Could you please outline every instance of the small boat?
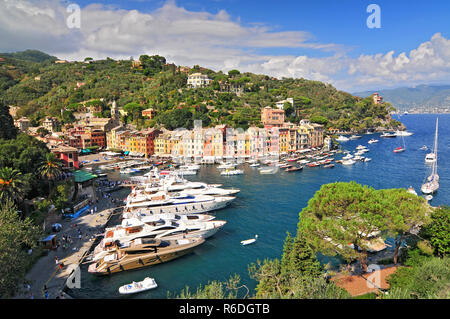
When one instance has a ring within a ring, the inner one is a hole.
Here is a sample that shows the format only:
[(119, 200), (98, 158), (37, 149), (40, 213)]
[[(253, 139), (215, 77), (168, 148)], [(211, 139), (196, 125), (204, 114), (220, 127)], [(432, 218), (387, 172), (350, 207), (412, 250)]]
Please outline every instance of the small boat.
[(249, 167), (258, 167), (261, 165), (258, 163), (252, 163), (254, 164), (250, 164)]
[(433, 196), (431, 195), (427, 195), (423, 197), (428, 201), (432, 200), (433, 198)]
[(392, 133), (384, 132), (384, 133), (380, 135), (380, 137), (387, 138), (393, 138), (398, 136), (394, 133)]
[(395, 148), (393, 152), (396, 153), (404, 152), (405, 150), (406, 149), (402, 147), (399, 147)]
[(354, 156), (349, 153), (350, 154), (348, 154), (341, 159), (345, 160), (349, 160), (353, 158)]
[(239, 175), (244, 174), (244, 170), (234, 169), (230, 170), (228, 169), (224, 171), (219, 174), (226, 176)]
[(366, 162), (367, 162), (371, 161), (371, 158), (365, 158), (361, 161)]
[(351, 159), (347, 160), (342, 161), (342, 164), (345, 165), (352, 165), (356, 163), (357, 162)]
[(367, 142), (370, 144), (376, 143), (380, 140), (375, 139), (372, 139)]
[(248, 245), (253, 243), (257, 240), (258, 236), (259, 235), (254, 235), (256, 236), (252, 239), (245, 240), (241, 241), (241, 244), (244, 245)]
[(424, 145), (419, 149), (422, 150), (428, 150), (428, 147), (425, 145)]
[(425, 163), (433, 163), (437, 160), (436, 159), (435, 153), (428, 153), (425, 158)]
[(351, 135), (350, 138), (350, 140), (353, 140), (361, 138), (363, 136), (355, 135)]
[(125, 285), (120, 287), (119, 289), (119, 293), (122, 294), (132, 294), (141, 292), (157, 288), (157, 284), (154, 278), (146, 277), (143, 281), (137, 282), (133, 282), (130, 284)]
[(262, 174), (273, 174), (277, 172), (278, 168), (279, 167), (274, 167), (276, 168), (263, 168), (259, 170), (259, 173)]
[(320, 166), (320, 164), (316, 162), (312, 162), (314, 163), (307, 163), (306, 165), (309, 167), (316, 167)]
[(324, 165), (323, 168), (334, 168), (335, 166), (335, 164), (326, 164), (328, 165)]
[(298, 171), (303, 169), (303, 166), (299, 166), (301, 167), (292, 167), (286, 168), (286, 170), (284, 171), (289, 172)]

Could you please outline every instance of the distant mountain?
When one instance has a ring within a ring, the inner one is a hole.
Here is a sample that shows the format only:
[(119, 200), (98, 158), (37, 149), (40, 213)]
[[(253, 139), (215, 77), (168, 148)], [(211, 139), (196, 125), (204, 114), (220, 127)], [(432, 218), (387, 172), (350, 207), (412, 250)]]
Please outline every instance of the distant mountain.
[(425, 85), (421, 85), (414, 87), (404, 87), (393, 89), (389, 89), (373, 91), (369, 91), (353, 93), (355, 96), (366, 97), (377, 91), (384, 99), (384, 101), (389, 102), (395, 107), (400, 109), (421, 108), (435, 107), (439, 108), (450, 107), (450, 85), (437, 85), (433, 86)]
[(39, 63), (49, 61), (53, 62), (58, 59), (57, 58), (53, 56), (51, 56), (43, 52), (36, 50), (26, 50), (24, 51), (12, 53), (0, 53), (0, 57), (7, 58), (11, 58), (19, 60), (33, 62), (37, 62)]

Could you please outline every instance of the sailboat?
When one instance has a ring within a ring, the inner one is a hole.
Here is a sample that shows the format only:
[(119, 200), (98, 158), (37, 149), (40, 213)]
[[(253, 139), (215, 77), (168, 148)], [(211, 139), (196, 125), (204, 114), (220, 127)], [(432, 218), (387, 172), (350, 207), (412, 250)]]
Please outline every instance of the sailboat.
[(403, 147), (401, 147), (401, 146), (394, 149), (394, 153), (397, 153), (404, 152), (406, 149), (404, 140), (403, 135), (401, 135), (402, 139)]
[(439, 176), (437, 173), (437, 151), (438, 129), (438, 119), (437, 117), (436, 122), (435, 140), (434, 143), (434, 152), (431, 154), (434, 154), (434, 162), (432, 162), (432, 171), (431, 175), (429, 175), (426, 181), (422, 186), (421, 189), (422, 193), (427, 194), (432, 194), (438, 190), (439, 186)]

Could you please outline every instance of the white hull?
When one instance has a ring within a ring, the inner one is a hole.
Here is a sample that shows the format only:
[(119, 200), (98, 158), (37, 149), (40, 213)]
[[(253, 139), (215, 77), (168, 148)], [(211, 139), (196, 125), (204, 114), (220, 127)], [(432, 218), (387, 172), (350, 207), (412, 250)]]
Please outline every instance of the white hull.
[(132, 294), (141, 292), (157, 288), (157, 284), (155, 280), (152, 278), (148, 278), (147, 276), (147, 278), (140, 282), (135, 283), (135, 282), (132, 283), (127, 285), (121, 286), (119, 289), (119, 293), (122, 294)]
[(216, 197), (212, 200), (204, 201), (206, 202), (191, 203), (171, 205), (162, 206), (154, 207), (147, 207), (143, 206), (139, 207), (135, 207), (128, 209), (131, 211), (139, 211), (146, 214), (150, 215), (163, 213), (186, 214), (200, 214), (224, 208), (232, 202), (236, 197), (226, 196), (224, 197)]

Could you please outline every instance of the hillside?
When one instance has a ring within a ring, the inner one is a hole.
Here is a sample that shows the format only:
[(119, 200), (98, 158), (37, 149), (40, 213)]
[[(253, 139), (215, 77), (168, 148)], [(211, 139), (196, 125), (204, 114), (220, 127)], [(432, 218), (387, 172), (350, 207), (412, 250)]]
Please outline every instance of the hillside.
[(390, 102), (395, 107), (401, 110), (419, 107), (427, 107), (448, 108), (450, 105), (450, 85), (431, 86), (425, 85), (420, 85), (415, 87), (405, 87), (375, 91), (369, 91), (353, 93), (358, 96), (367, 96), (375, 92), (379, 92), (381, 96), (383, 96), (385, 101)]
[[(102, 98), (106, 101), (117, 100), (118, 105), (129, 113), (122, 119), (126, 122), (133, 122), (139, 127), (155, 126), (162, 124), (171, 129), (178, 127), (191, 128), (194, 119), (201, 119), (205, 125), (227, 124), (236, 127), (246, 128), (250, 125), (260, 125), (260, 108), (268, 106), (275, 106), (275, 102), (293, 96), (297, 109), (296, 114), (291, 107), (286, 108), (287, 119), (295, 123), (302, 118), (309, 118), (314, 122), (345, 130), (354, 128), (360, 130), (382, 125), (387, 126), (398, 124), (390, 120), (389, 111), (391, 107), (389, 103), (374, 105), (370, 98), (360, 98), (339, 90), (328, 84), (304, 79), (284, 78), (280, 80), (264, 75), (244, 73), (234, 70), (227, 74), (195, 66), (186, 71), (173, 64), (167, 64), (165, 57), (142, 55), (140, 59), (141, 65), (133, 67), (132, 61), (107, 59), (94, 61), (88, 57), (83, 62), (55, 63), (56, 58), (37, 51), (24, 51), (28, 53), (0, 54), (5, 59), (0, 64), (0, 99), (6, 105), (20, 106), (17, 116), (28, 116), (35, 124), (48, 115), (60, 117), (64, 110), (63, 118), (66, 123), (73, 121), (71, 114), (82, 101)], [(186, 87), (188, 73), (200, 72), (207, 74), (213, 81), (208, 87), (200, 89), (190, 89)], [(141, 117), (140, 111), (150, 107), (154, 108), (157, 112), (156, 118), (149, 120)], [(229, 87), (242, 89), (238, 97)], [(102, 115), (108, 117), (108, 110)]]

